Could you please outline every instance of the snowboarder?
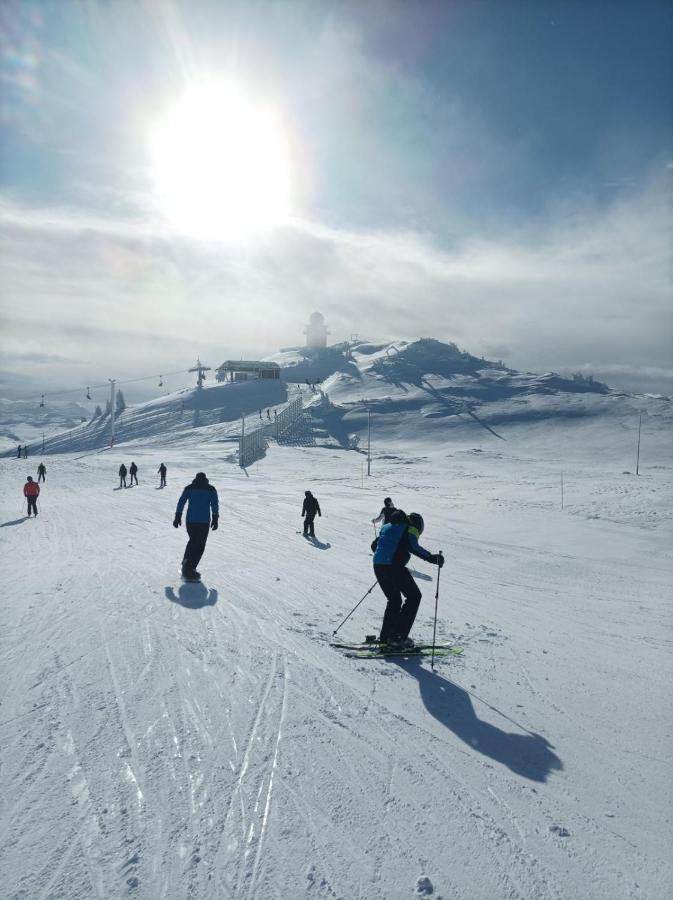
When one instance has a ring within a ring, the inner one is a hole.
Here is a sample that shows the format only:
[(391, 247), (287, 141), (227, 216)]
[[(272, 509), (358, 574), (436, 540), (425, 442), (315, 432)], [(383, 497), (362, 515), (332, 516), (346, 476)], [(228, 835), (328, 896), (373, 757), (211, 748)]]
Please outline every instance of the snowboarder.
[(392, 499), (389, 497), (384, 498), (384, 505), (378, 516), (372, 519), (372, 523), (376, 524), (383, 521), (383, 524), (388, 524), (395, 509)]
[(130, 486), (133, 486), (134, 478), (137, 486), (138, 482), (137, 475), (138, 468), (135, 463), (132, 461), (129, 468), (130, 480)]
[(304, 536), (314, 537), (314, 523), (315, 515), (321, 516), (320, 504), (308, 489), (305, 493), (305, 497), (302, 508), (302, 516), (304, 519), (303, 532)]
[(181, 525), (183, 508), (187, 502), (186, 527), (189, 537), (185, 550), (181, 567), (182, 575), (188, 579), (200, 579), (200, 573), (195, 570), (203, 554), (208, 536), (209, 528), (217, 531), (219, 518), (219, 503), (216, 488), (211, 485), (204, 472), (198, 472), (191, 484), (184, 488), (177, 505), (173, 526), (178, 529)]
[(166, 465), (162, 462), (159, 467), (158, 472), (160, 475), (160, 487), (162, 488), (166, 486), (166, 475), (167, 469)]
[(17, 458), (21, 458), (22, 454), (22, 446), (20, 445), (18, 445), (17, 454)]
[(127, 471), (126, 466), (122, 463), (119, 469), (120, 483), (120, 487), (127, 487), (126, 480)]
[(38, 482), (46, 480), (46, 466), (41, 462), (39, 465), (37, 470), (38, 474)]
[(27, 476), (27, 481), (23, 489), (23, 493), (27, 500), (27, 516), (31, 517), (31, 509), (36, 517), (38, 513), (37, 506), (37, 498), (40, 492), (40, 488), (38, 483), (34, 482), (31, 476)]
[(421, 598), (421, 592), (406, 566), (412, 554), (441, 567), (445, 561), (441, 554), (433, 554), (419, 545), (418, 540), (424, 529), (423, 517), (417, 513), (411, 513), (408, 517), (402, 510), (395, 510), (389, 523), (383, 525), (378, 536), (372, 543), (374, 569), (377, 580), (387, 600), (379, 639), (380, 643), (404, 648), (414, 646), (409, 634), (415, 620)]

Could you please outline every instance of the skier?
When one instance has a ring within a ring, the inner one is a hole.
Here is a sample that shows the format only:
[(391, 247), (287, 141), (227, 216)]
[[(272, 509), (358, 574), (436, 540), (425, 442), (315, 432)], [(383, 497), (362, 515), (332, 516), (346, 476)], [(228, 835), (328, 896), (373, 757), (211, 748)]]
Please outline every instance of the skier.
[(379, 639), (380, 643), (394, 646), (398, 648), (413, 647), (413, 640), (408, 636), (415, 619), (421, 598), (421, 592), (406, 566), (412, 554), (440, 567), (445, 563), (442, 554), (433, 554), (419, 545), (418, 540), (424, 529), (424, 523), (421, 514), (412, 513), (407, 517), (403, 511), (395, 510), (389, 523), (383, 525), (378, 536), (372, 543), (374, 569), (377, 580), (387, 600)]
[(37, 470), (38, 474), (38, 482), (46, 480), (46, 468), (42, 461), (39, 465)]
[(129, 468), (130, 479), (130, 486), (132, 486), (135, 478), (136, 485), (138, 485), (138, 481), (137, 476), (138, 467), (136, 466), (135, 462), (132, 461)]
[(268, 421), (271, 421), (270, 410), (268, 407), (266, 413)]
[(384, 505), (378, 516), (372, 519), (372, 523), (376, 524), (383, 521), (383, 524), (388, 524), (395, 509), (392, 499), (389, 497), (384, 498)]
[(188, 579), (199, 580), (201, 574), (195, 569), (203, 554), (208, 536), (209, 527), (213, 530), (217, 530), (219, 517), (219, 503), (216, 488), (211, 485), (204, 472), (198, 472), (191, 484), (184, 488), (177, 505), (173, 526), (178, 529), (181, 525), (183, 508), (187, 502), (186, 527), (189, 537), (185, 550), (181, 567), (182, 575)]
[(38, 513), (37, 506), (37, 498), (40, 492), (40, 488), (38, 483), (34, 482), (31, 476), (27, 476), (27, 481), (23, 489), (23, 493), (27, 500), (27, 513), (29, 518), (31, 515), (31, 508), (36, 517)]
[(305, 493), (305, 497), (302, 508), (302, 516), (304, 519), (303, 532), (304, 536), (314, 537), (314, 521), (316, 513), (321, 516), (320, 504), (308, 489)]
[(122, 463), (119, 469), (120, 483), (120, 487), (127, 487), (126, 480), (127, 471), (126, 466)]
[(23, 450), (23, 458), (26, 459), (28, 458), (28, 445), (24, 445)]
[(158, 472), (160, 475), (160, 487), (166, 487), (166, 475), (167, 469), (166, 465), (162, 462), (159, 467)]
[(22, 446), (20, 445), (18, 445), (17, 454), (17, 458), (21, 458), (22, 454)]

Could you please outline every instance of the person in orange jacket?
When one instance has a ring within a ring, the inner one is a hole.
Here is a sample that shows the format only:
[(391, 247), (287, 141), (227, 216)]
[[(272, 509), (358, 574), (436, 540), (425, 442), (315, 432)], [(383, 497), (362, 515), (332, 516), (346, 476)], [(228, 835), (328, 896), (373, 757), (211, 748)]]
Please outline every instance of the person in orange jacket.
[(40, 488), (38, 483), (34, 482), (31, 476), (27, 476), (27, 481), (23, 489), (23, 495), (27, 498), (28, 506), (28, 517), (31, 517), (31, 508), (36, 517), (38, 513), (37, 506), (37, 498), (40, 492)]

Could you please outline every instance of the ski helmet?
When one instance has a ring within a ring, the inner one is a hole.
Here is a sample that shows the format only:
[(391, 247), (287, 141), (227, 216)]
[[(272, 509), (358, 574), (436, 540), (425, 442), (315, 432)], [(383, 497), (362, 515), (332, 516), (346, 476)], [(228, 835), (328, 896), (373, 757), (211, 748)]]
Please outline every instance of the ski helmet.
[(384, 504), (385, 506), (389, 506), (392, 505), (392, 500), (390, 497), (386, 497), (385, 499), (384, 497)]
[(419, 535), (423, 533), (424, 527), (424, 522), (422, 516), (416, 512), (409, 514), (408, 518), (410, 525), (419, 531)]

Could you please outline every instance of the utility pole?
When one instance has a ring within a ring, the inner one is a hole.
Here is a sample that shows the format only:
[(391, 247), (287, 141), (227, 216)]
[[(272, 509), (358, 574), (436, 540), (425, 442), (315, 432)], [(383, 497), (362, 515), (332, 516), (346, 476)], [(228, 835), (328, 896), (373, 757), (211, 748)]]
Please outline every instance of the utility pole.
[(42, 454), (44, 454), (45, 444), (45, 433), (43, 430), (42, 435)]
[(639, 460), (640, 450), (641, 436), (642, 414), (642, 410), (639, 415), (639, 428), (638, 432), (637, 453), (636, 475), (639, 476)]
[(210, 371), (211, 367), (206, 366), (201, 363), (199, 358), (197, 358), (196, 366), (191, 368), (188, 372), (197, 372), (197, 388), (202, 390), (203, 382), (206, 377), (204, 373), (207, 371)]
[(368, 434), (367, 457), (367, 475), (370, 476), (371, 474), (371, 411), (368, 406)]
[(115, 389), (116, 379), (109, 379), (111, 386), (110, 408), (111, 412), (111, 432), (110, 447), (114, 447), (115, 433)]
[(563, 471), (561, 471), (561, 508), (563, 511), (564, 507), (564, 486)]

